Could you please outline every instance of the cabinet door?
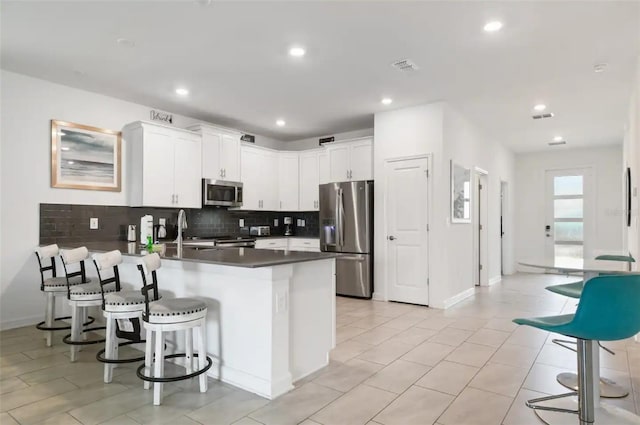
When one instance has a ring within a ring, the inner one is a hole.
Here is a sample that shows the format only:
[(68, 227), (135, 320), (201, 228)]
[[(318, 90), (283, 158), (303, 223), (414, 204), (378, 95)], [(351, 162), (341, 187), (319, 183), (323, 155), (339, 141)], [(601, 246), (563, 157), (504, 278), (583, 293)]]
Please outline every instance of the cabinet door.
[(279, 210), (278, 167), (279, 163), (277, 153), (270, 151), (261, 150), (261, 155), (262, 161), (258, 169), (259, 177), (262, 184), (262, 192), (260, 198), (262, 201), (262, 210), (275, 211)]
[(202, 170), (203, 178), (217, 180), (222, 179), (222, 175), (220, 161), (220, 156), (221, 146), (223, 143), (221, 134), (213, 133), (208, 131), (202, 133)]
[(143, 155), (142, 206), (165, 207), (174, 207), (174, 142), (170, 133), (160, 130), (156, 132), (152, 129), (144, 128), (143, 133)]
[(369, 180), (373, 179), (373, 173), (372, 164), (373, 162), (372, 141), (370, 140), (359, 142), (350, 143), (350, 180)]
[(349, 155), (350, 151), (348, 145), (343, 145), (341, 146), (335, 146), (328, 149), (330, 176), (330, 182), (349, 181)]
[(319, 184), (323, 184), (331, 182), (330, 173), (329, 159), (329, 155), (326, 150), (319, 153), (318, 157), (319, 173)]
[(284, 211), (298, 211), (299, 207), (299, 157), (297, 153), (279, 153), (278, 157), (279, 164), (278, 169), (279, 183), (278, 181), (279, 199), (279, 210)]
[(247, 210), (256, 210), (260, 209), (262, 183), (261, 174), (261, 156), (259, 150), (249, 147), (241, 146), (241, 177), (240, 181), (243, 183), (243, 204), (242, 209)]
[(229, 181), (240, 181), (240, 135), (232, 134), (226, 134), (221, 137), (220, 156), (220, 167), (222, 170), (222, 179)]
[(299, 166), (299, 207), (301, 211), (317, 211), (319, 208), (318, 202), (319, 190), (319, 154), (316, 152), (302, 154), (300, 155)]
[(175, 148), (174, 171), (174, 191), (176, 195), (176, 207), (185, 208), (202, 208), (201, 179), (202, 179), (201, 168), (201, 145), (199, 137), (177, 134), (174, 143)]

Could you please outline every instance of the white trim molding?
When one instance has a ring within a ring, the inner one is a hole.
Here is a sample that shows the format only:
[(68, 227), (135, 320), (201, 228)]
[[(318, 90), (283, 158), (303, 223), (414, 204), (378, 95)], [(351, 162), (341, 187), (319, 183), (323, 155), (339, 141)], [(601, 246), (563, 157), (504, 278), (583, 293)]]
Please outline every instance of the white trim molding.
[(488, 285), (486, 286), (491, 286), (495, 284), (500, 283), (502, 280), (502, 276), (494, 276), (488, 280)]
[(472, 287), (449, 298), (444, 300), (442, 303), (438, 302), (430, 306), (430, 307), (442, 309), (447, 309), (451, 307), (465, 299), (474, 295), (475, 293), (475, 287)]

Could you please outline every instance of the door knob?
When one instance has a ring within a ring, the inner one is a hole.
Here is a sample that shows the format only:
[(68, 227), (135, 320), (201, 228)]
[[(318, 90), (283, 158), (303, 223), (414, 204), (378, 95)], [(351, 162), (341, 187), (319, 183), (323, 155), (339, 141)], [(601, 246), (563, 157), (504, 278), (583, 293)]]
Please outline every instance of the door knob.
[(392, 241), (396, 239), (396, 237), (394, 236), (388, 236), (388, 240)]

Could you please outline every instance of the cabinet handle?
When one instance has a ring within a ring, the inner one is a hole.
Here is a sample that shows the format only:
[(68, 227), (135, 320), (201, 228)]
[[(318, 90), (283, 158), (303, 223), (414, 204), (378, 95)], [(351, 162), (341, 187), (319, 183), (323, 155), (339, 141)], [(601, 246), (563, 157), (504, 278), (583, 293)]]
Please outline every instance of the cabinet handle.
[(220, 176), (222, 179), (223, 175), (223, 169), (220, 169)]
[(226, 169), (223, 168), (222, 170), (223, 176), (224, 177), (226, 177)]
[(180, 203), (179, 202), (179, 196), (177, 193), (175, 196), (176, 200), (176, 204)]

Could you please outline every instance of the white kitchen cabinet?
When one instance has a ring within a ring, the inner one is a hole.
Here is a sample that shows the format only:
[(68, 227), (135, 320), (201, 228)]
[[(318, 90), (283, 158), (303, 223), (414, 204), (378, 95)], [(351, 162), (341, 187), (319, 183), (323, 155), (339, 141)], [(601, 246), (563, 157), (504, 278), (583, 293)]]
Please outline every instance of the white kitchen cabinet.
[(331, 182), (330, 173), (329, 160), (329, 156), (327, 150), (324, 150), (318, 154), (319, 176), (319, 184), (323, 184)]
[(319, 166), (320, 160), (318, 151), (303, 152), (299, 156), (299, 207), (300, 211), (315, 211), (319, 210), (319, 197), (320, 171)]
[(299, 169), (299, 157), (298, 153), (292, 152), (278, 152), (278, 159), (279, 164), (278, 169), (278, 180), (279, 202), (279, 210), (284, 211), (299, 211), (299, 188), (300, 184)]
[(128, 151), (127, 161), (128, 179), (128, 202), (130, 206), (169, 207), (174, 208), (201, 208), (201, 138), (199, 134), (189, 131), (146, 122), (134, 122), (124, 127), (123, 134)]
[(329, 169), (329, 176), (330, 182), (334, 182), (356, 180), (369, 180), (373, 178), (373, 169), (372, 165), (373, 159), (372, 138), (366, 138), (355, 141), (341, 142), (331, 146), (327, 149), (328, 153)]
[(257, 239), (255, 247), (257, 249), (267, 249), (284, 250), (288, 249), (288, 242), (286, 238), (266, 238), (264, 239)]
[(240, 142), (241, 134), (233, 131), (213, 126), (199, 124), (188, 128), (191, 130), (199, 132), (202, 136), (202, 172), (203, 178), (217, 180), (236, 181), (240, 181)]
[(275, 151), (242, 144), (241, 147), (241, 174), (240, 179), (243, 183), (243, 205), (241, 209), (246, 210), (263, 210), (274, 211), (278, 210), (279, 201), (278, 180), (278, 157)]
[(288, 249), (292, 251), (320, 252), (320, 243), (319, 238), (288, 238)]
[(260, 249), (288, 250), (295, 251), (320, 252), (320, 245), (319, 238), (309, 238), (289, 237), (279, 238), (257, 238), (255, 248)]

